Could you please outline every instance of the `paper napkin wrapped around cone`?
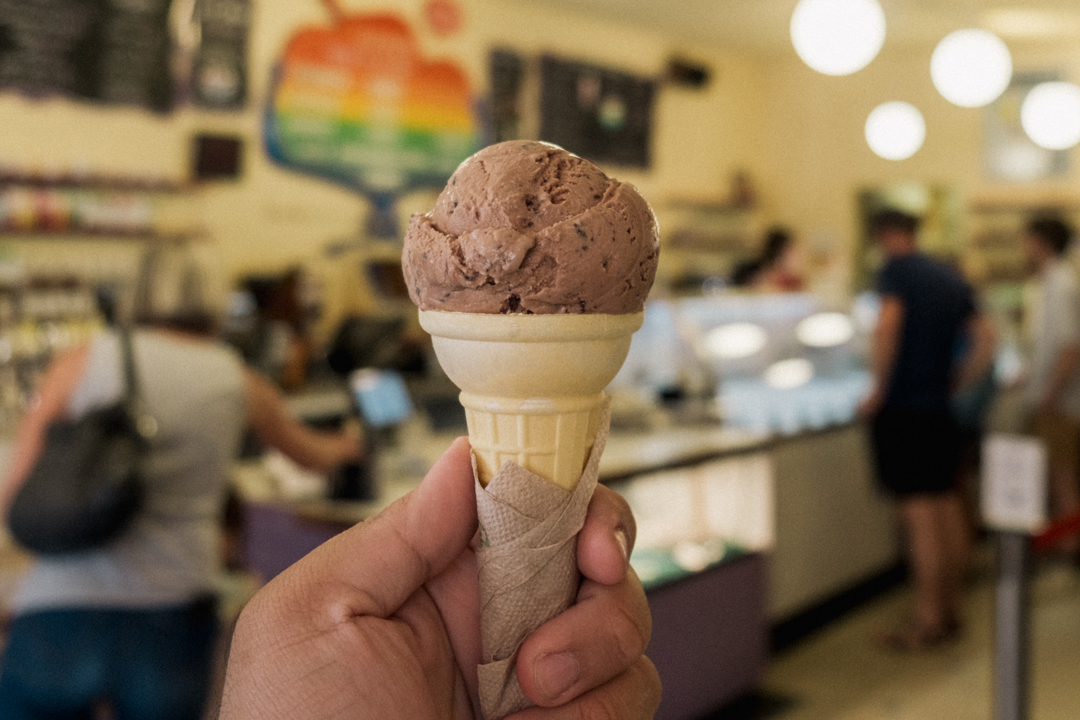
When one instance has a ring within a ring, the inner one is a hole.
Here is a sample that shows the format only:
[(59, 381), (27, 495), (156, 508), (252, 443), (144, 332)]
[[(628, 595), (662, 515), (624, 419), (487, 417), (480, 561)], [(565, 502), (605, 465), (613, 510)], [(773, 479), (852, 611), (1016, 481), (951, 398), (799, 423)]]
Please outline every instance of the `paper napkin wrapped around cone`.
[(599, 461), (606, 442), (610, 420), (610, 409), (605, 403), (598, 432), (580, 481), (570, 492), (511, 462), (506, 462), (485, 489), (477, 480), (476, 489), (481, 542), (478, 554), (481, 593), (482, 663), (479, 668), (479, 691), (484, 720), (496, 720), (533, 705), (524, 694), (517, 680), (516, 662), (520, 646), (532, 632), (573, 605), (581, 582), (576, 560), (577, 535), (584, 523), (587, 509), (598, 479)]

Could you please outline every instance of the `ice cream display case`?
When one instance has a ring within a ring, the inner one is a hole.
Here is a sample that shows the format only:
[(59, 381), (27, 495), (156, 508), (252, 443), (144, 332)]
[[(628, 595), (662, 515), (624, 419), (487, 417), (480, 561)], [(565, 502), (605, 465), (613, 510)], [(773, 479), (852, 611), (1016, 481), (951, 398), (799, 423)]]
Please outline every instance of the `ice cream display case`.
[[(877, 302), (872, 294), (834, 305), (808, 294), (724, 294), (708, 297), (650, 301), (624, 367), (610, 389), (616, 397), (634, 396), (623, 415), (660, 416), (612, 441), (634, 443), (638, 453), (664, 455), (662, 473), (641, 473), (621, 488), (645, 527), (636, 557), (642, 577), (659, 585), (697, 566), (708, 568), (746, 553), (767, 556), (767, 590), (762, 604), (770, 625), (783, 624), (896, 565), (899, 549), (889, 504), (875, 485), (864, 426), (856, 420), (856, 407), (871, 383), (866, 361), (869, 337), (876, 322)], [(748, 525), (724, 528), (712, 512), (707, 477), (714, 463), (731, 463), (751, 450), (761, 465), (739, 467), (722, 500)], [(767, 492), (755, 491), (759, 476), (767, 477)], [(655, 535), (649, 527), (665, 528)], [(698, 408), (688, 415), (685, 405)]]
[(643, 329), (636, 335), (628, 359), (615, 382), (615, 388), (638, 388), (658, 395), (709, 396), (716, 401), (715, 415), (729, 426), (763, 434), (789, 435), (846, 424), (854, 420), (857, 404), (870, 385), (865, 363), (866, 341), (877, 316), (873, 296), (863, 296), (849, 303), (829, 305), (810, 294), (722, 294), (714, 296), (648, 302)]

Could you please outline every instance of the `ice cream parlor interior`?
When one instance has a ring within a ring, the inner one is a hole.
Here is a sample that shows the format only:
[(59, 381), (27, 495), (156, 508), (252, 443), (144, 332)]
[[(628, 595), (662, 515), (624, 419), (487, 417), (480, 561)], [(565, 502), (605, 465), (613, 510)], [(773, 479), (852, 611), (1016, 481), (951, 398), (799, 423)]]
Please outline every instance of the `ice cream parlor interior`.
[[(891, 206), (921, 217), (920, 248), (963, 272), (999, 331), (995, 372), (1001, 388), (987, 422), (1012, 432), (1020, 416), (1010, 388), (1025, 366), (1021, 327), (1030, 272), (1019, 237), (1025, 220), (1040, 211), (1080, 220), (1080, 89), (1080, 11), (1066, 0), (986, 3), (916, 0), (850, 2), (877, 9), (880, 25), (860, 32), (854, 60), (823, 50), (797, 21), (814, 0), (684, 0), (189, 0), (101, 3), (90, 23), (76, 0), (0, 3), (0, 425), (6, 456), (50, 358), (124, 315), (146, 247), (183, 242), (209, 255), (229, 284), (222, 337), (284, 392), (292, 413), (317, 428), (359, 421), (370, 452), (363, 462), (327, 476), (309, 472), (249, 438), (233, 463), (232, 481), (242, 514), (241, 565), (231, 570), (232, 613), (259, 587), (322, 542), (409, 492), (466, 424), (457, 389), (438, 365), (401, 271), (403, 237), (414, 213), (428, 213), (459, 162), (481, 147), (507, 140), (541, 140), (562, 146), (637, 189), (656, 212), (660, 250), (656, 278), (625, 363), (609, 387), (612, 431), (600, 463), (600, 480), (627, 498), (638, 523), (632, 565), (647, 590), (655, 624), (649, 654), (665, 683), (658, 719), (923, 717), (899, 699), (891, 716), (853, 690), (821, 702), (785, 690), (775, 702), (775, 669), (833, 629), (904, 588), (904, 548), (889, 498), (877, 486), (859, 405), (872, 386), (870, 354), (880, 306), (874, 278), (883, 261), (867, 225), (874, 211)], [(993, 35), (1009, 60), (1004, 78), (959, 73), (959, 91), (931, 67), (943, 37), (970, 27)], [(0, 603), (34, 559), (4, 538)], [(1066, 91), (1041, 122), (1027, 99), (1048, 82)], [(989, 669), (977, 695), (976, 707), (990, 707)], [(1078, 601), (1076, 580), (1061, 580), (1056, 591)], [(963, 661), (989, 663), (986, 642)], [(986, 101), (963, 93), (996, 83)], [(879, 689), (881, 707), (899, 690)], [(75, 45), (94, 49), (73, 61)]]

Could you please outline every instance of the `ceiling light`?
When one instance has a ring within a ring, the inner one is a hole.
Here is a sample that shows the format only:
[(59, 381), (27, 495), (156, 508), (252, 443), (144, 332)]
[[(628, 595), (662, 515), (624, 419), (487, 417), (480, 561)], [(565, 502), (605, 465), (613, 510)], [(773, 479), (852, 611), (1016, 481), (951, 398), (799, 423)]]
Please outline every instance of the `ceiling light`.
[(946, 100), (963, 107), (981, 107), (997, 99), (1008, 86), (1012, 76), (1012, 61), (1008, 48), (1002, 40), (989, 31), (978, 29), (965, 29), (952, 32), (939, 42), (932, 55), (930, 70), (934, 85)]
[(836, 347), (844, 344), (851, 340), (855, 333), (854, 325), (850, 317), (842, 313), (836, 312), (824, 312), (812, 315), (800, 321), (796, 328), (796, 336), (801, 343), (809, 347), (822, 348)]
[(786, 390), (795, 389), (808, 383), (813, 379), (815, 372), (813, 364), (804, 358), (795, 358), (777, 362), (769, 366), (765, 371), (763, 375), (765, 382), (770, 386), (776, 389)]
[(797, 54), (811, 68), (827, 75), (847, 75), (862, 69), (874, 59), (883, 45), (885, 36), (885, 16), (877, 0), (800, 0), (793, 13), (790, 26), (791, 38)]
[(747, 322), (739, 322), (723, 325), (715, 328), (706, 335), (705, 342), (709, 354), (716, 358), (729, 360), (745, 358), (754, 355), (763, 349), (767, 342), (767, 334), (761, 326)]
[(1035, 86), (1026, 96), (1021, 107), (1021, 123), (1024, 130), (1032, 141), (1044, 148), (1052, 150), (1063, 150), (1073, 146), (1080, 142), (1080, 87), (1066, 82), (1046, 82)]
[(910, 157), (921, 148), (925, 138), (926, 129), (924, 120), (918, 109), (906, 102), (893, 101), (881, 104), (869, 114), (865, 127), (865, 137), (873, 152), (884, 159), (893, 160), (902, 160)]

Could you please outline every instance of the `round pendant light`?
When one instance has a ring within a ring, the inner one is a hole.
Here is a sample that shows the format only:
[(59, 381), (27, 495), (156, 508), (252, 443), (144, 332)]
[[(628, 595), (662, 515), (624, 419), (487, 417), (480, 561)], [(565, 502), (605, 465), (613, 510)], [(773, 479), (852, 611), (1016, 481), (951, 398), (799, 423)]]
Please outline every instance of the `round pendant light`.
[(938, 43), (931, 57), (931, 76), (936, 89), (950, 102), (963, 107), (982, 107), (997, 99), (1008, 86), (1012, 76), (1012, 65), (1011, 54), (1003, 41), (991, 32), (979, 29), (963, 29), (949, 34)]
[(884, 13), (876, 0), (800, 0), (793, 13), (790, 26), (791, 38), (797, 54), (811, 68), (825, 74), (838, 76), (851, 74), (865, 67), (875, 58), (884, 43), (886, 26)]
[(895, 101), (884, 103), (878, 106), (869, 114), (865, 126), (865, 137), (872, 151), (880, 157), (890, 160), (902, 160), (910, 157), (921, 148), (925, 138), (926, 127), (923, 117), (917, 108), (906, 102)]
[(1066, 82), (1046, 82), (1035, 86), (1026, 96), (1021, 107), (1021, 123), (1024, 130), (1031, 140), (1041, 147), (1052, 150), (1064, 150), (1080, 143), (1080, 87)]

